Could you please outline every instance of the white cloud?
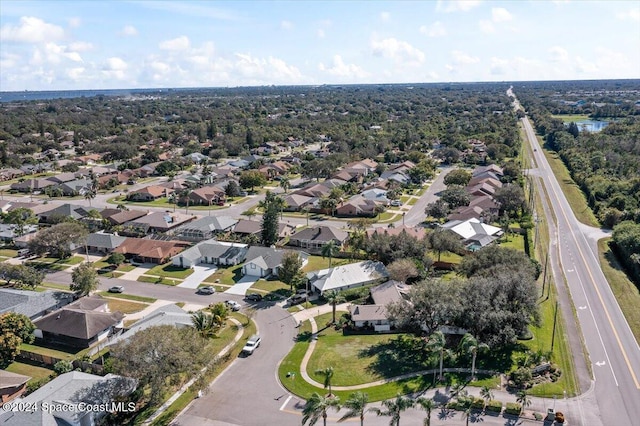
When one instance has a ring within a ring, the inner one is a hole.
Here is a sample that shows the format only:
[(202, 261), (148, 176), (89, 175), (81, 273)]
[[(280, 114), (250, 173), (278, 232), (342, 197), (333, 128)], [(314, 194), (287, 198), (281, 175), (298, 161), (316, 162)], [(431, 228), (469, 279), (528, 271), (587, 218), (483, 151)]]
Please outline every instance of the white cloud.
[(394, 38), (389, 38), (378, 41), (376, 40), (372, 40), (371, 47), (375, 56), (380, 56), (390, 58), (397, 62), (406, 65), (416, 65), (425, 62), (425, 54), (420, 50), (405, 41), (398, 40)]
[(448, 13), (453, 12), (466, 12), (480, 5), (482, 1), (478, 0), (438, 0), (436, 7), (436, 11)]
[(494, 23), (506, 22), (512, 20), (512, 16), (510, 12), (503, 8), (492, 8), (492, 19)]
[(348, 80), (366, 78), (369, 74), (360, 67), (354, 64), (346, 64), (340, 55), (334, 55), (332, 62), (330, 66), (326, 66), (322, 63), (319, 64), (319, 70), (325, 72), (333, 76), (340, 77)]
[(562, 47), (558, 46), (554, 46), (547, 50), (550, 53), (552, 62), (566, 62), (569, 58), (569, 56), (567, 50)]
[(75, 28), (80, 26), (82, 22), (80, 17), (73, 17), (68, 19), (68, 23), (71, 28)]
[(267, 58), (257, 58), (247, 54), (236, 53), (236, 61), (233, 66), (235, 71), (246, 81), (250, 81), (253, 84), (269, 84), (269, 82), (275, 82), (278, 84), (285, 84), (298, 83), (302, 81), (302, 76), (300, 72), (296, 67), (288, 65), (285, 61), (270, 56)]
[(190, 45), (189, 37), (185, 36), (181, 36), (174, 39), (164, 41), (159, 44), (159, 48), (162, 50), (177, 51), (183, 51), (189, 49)]
[(94, 48), (93, 44), (92, 44), (88, 42), (77, 41), (70, 44), (69, 47), (72, 50), (78, 52), (90, 51)]
[(291, 30), (293, 27), (293, 23), (287, 20), (283, 20), (280, 24), (280, 28), (284, 30)]
[(632, 8), (628, 10), (625, 12), (620, 12), (616, 14), (616, 17), (621, 20), (628, 20), (636, 22), (640, 22), (640, 7), (635, 7), (637, 8)]
[(424, 26), (424, 25), (419, 28), (420, 33), (427, 35), (429, 37), (442, 37), (448, 34), (444, 26), (439, 20), (428, 26)]
[(127, 70), (129, 69), (129, 65), (122, 59), (118, 57), (109, 57), (102, 68), (102, 72), (104, 76), (110, 79), (123, 80), (128, 76)]
[(481, 32), (486, 34), (490, 34), (495, 32), (495, 28), (492, 22), (487, 20), (483, 20), (479, 21), (479, 28)]
[(31, 65), (40, 66), (46, 65), (50, 67), (59, 65), (66, 61), (79, 62), (83, 62), (82, 58), (78, 52), (70, 50), (66, 45), (59, 45), (52, 42), (34, 48), (30, 63)]
[(455, 50), (451, 52), (453, 59), (455, 63), (461, 65), (465, 65), (474, 64), (480, 62), (480, 58), (471, 56), (464, 52), (456, 50)]
[(324, 30), (322, 29), (318, 29), (316, 33), (318, 38), (324, 38), (326, 35)]
[(389, 12), (384, 11), (380, 13), (380, 19), (385, 22), (389, 21), (391, 16)]
[(7, 24), (0, 29), (0, 40), (5, 41), (12, 41), (30, 43), (37, 43), (57, 41), (64, 37), (64, 30), (60, 27), (56, 25), (48, 23), (39, 18), (33, 17), (22, 17), (18, 26)]
[(119, 35), (124, 36), (128, 36), (130, 37), (139, 35), (137, 30), (134, 26), (130, 25), (126, 25), (120, 30)]

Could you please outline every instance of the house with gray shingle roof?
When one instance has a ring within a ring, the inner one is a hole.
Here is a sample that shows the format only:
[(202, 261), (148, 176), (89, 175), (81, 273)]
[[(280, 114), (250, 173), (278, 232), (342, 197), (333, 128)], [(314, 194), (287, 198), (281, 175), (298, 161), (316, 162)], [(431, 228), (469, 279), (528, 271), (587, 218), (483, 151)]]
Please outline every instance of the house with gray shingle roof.
[(125, 241), (126, 237), (119, 236), (115, 234), (104, 233), (103, 231), (99, 231), (101, 232), (92, 233), (87, 236), (86, 245), (89, 252), (105, 254), (111, 253), (111, 252)]
[(334, 241), (337, 247), (341, 248), (348, 238), (348, 232), (335, 228), (327, 226), (315, 226), (317, 227), (307, 228), (297, 232), (290, 236), (289, 245), (295, 246), (303, 248), (320, 249), (330, 241)]
[(174, 231), (174, 235), (179, 238), (189, 241), (200, 241), (213, 238), (215, 234), (226, 232), (232, 230), (234, 226), (238, 223), (238, 220), (234, 219), (229, 216), (206, 216), (179, 227)]
[(112, 345), (129, 339), (139, 332), (148, 328), (157, 326), (168, 325), (174, 326), (178, 328), (187, 327), (193, 327), (192, 315), (175, 304), (169, 304), (160, 307), (139, 320), (125, 332), (108, 341), (108, 345)]
[(47, 291), (39, 292), (24, 290), (8, 289), (2, 288), (0, 291), (0, 315), (5, 313), (12, 312), (22, 314), (28, 317), (32, 320), (38, 319), (44, 315), (61, 308), (73, 301), (73, 294), (68, 292), (45, 290)]
[[(255, 277), (267, 277), (272, 275), (277, 276), (282, 263), (283, 258), (287, 251), (268, 247), (253, 246), (248, 249), (245, 263), (242, 268), (243, 275), (247, 275)], [(302, 261), (303, 267), (307, 262), (309, 254), (303, 252), (294, 252), (297, 253)]]
[(236, 265), (244, 261), (247, 251), (247, 245), (238, 243), (222, 242), (212, 239), (199, 243), (171, 258), (173, 265), (183, 268), (189, 268), (200, 263), (218, 265)]

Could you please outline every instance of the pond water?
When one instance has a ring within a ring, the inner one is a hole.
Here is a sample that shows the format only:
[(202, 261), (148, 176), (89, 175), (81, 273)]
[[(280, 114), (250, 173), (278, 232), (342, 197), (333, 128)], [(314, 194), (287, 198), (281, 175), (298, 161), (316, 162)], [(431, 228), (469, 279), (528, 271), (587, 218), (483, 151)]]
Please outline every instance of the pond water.
[(575, 122), (578, 127), (579, 131), (599, 132), (608, 126), (609, 122), (605, 121), (591, 120), (583, 120)]

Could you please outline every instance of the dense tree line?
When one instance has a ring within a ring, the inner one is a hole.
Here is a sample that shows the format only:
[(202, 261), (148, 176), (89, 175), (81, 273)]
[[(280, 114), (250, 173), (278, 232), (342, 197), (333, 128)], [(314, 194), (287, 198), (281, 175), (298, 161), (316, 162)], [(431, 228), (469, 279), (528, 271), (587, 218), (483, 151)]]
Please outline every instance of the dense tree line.
[(628, 271), (631, 277), (640, 285), (640, 224), (629, 221), (625, 221), (617, 225), (614, 229), (612, 237), (613, 239), (613, 246), (623, 264)]

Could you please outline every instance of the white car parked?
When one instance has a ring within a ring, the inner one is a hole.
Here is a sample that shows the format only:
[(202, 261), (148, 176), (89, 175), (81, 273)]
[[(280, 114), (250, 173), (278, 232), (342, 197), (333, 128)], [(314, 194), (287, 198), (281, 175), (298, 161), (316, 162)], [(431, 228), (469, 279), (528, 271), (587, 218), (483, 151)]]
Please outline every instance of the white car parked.
[(232, 300), (228, 300), (224, 303), (233, 311), (238, 311), (241, 309), (241, 305), (237, 302)]

